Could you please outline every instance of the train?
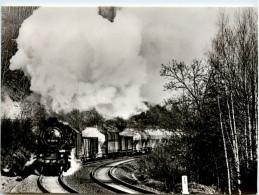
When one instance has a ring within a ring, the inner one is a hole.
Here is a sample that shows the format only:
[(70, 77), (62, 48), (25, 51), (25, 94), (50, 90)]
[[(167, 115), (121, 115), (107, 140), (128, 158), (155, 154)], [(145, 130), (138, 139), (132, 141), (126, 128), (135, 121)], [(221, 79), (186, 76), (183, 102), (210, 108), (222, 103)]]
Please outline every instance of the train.
[(116, 128), (102, 129), (95, 127), (88, 127), (81, 131), (74, 129), (67, 123), (60, 121), (54, 117), (44, 121), (40, 128), (41, 129), (38, 138), (37, 160), (40, 173), (42, 173), (50, 171), (59, 173), (63, 171), (65, 172), (71, 167), (71, 155), (82, 162), (82, 163), (98, 159), (113, 158), (126, 155), (134, 155), (147, 154), (151, 152), (153, 148), (155, 148), (159, 142), (163, 142), (168, 139), (170, 132), (163, 130), (159, 130), (147, 129), (142, 131), (131, 128), (125, 128), (122, 132)]

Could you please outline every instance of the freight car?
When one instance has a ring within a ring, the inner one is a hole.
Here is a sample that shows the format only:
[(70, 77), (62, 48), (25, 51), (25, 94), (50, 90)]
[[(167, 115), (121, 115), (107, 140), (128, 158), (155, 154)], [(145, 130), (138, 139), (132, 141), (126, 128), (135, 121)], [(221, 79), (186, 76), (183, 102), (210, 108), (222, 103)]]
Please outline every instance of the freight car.
[(90, 161), (95, 159), (106, 158), (114, 158), (120, 156), (126, 155), (145, 154), (150, 153), (152, 149), (156, 146), (156, 144), (162, 140), (162, 135), (163, 135), (162, 131), (158, 130), (154, 131), (155, 130), (140, 131), (130, 128), (125, 129), (121, 132), (117, 129), (108, 129), (86, 128), (82, 133), (83, 139), (82, 146), (81, 161)]
[(96, 128), (92, 127), (88, 127), (83, 131), (82, 132), (82, 144), (80, 150), (80, 158), (82, 162), (94, 160), (97, 158), (101, 158), (102, 156), (101, 144), (102, 146), (105, 140), (105, 136)]
[(120, 138), (119, 133), (121, 132), (117, 129), (114, 129), (111, 128), (107, 129), (102, 129), (101, 131), (105, 136), (105, 141), (102, 146), (102, 156), (103, 158), (107, 158), (111, 157), (114, 158), (120, 154), (120, 147), (121, 149), (120, 142)]
[(146, 143), (149, 141), (148, 136), (143, 132), (138, 132), (133, 129), (126, 129), (121, 132), (117, 129), (99, 129), (91, 127), (87, 127), (82, 133), (82, 147), (81, 145), (82, 150), (80, 158), (83, 162), (103, 158), (115, 158), (119, 156), (128, 155), (141, 154), (151, 152), (150, 148), (146, 147)]
[(69, 158), (70, 160), (71, 149), (76, 147), (75, 156), (78, 157), (79, 153), (79, 149), (81, 145), (81, 132), (78, 131), (70, 127), (68, 124), (58, 121), (57, 118), (50, 118), (44, 121), (41, 126), (41, 130), (38, 139), (37, 159), (39, 170), (42, 173), (50, 172), (54, 173), (62, 171), (67, 171), (70, 167), (71, 164)]

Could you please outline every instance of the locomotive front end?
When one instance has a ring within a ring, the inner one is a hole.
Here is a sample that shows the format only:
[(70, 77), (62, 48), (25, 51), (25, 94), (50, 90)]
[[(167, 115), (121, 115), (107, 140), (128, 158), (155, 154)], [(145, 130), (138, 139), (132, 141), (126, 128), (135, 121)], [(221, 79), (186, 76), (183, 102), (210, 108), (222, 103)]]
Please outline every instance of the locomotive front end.
[(73, 136), (71, 134), (70, 127), (60, 122), (56, 119), (52, 118), (46, 121), (44, 126), (41, 131), (38, 138), (38, 153), (37, 157), (41, 173), (51, 172), (52, 173), (59, 173), (62, 171), (67, 171), (70, 167), (71, 164), (70, 159), (71, 151), (73, 140)]

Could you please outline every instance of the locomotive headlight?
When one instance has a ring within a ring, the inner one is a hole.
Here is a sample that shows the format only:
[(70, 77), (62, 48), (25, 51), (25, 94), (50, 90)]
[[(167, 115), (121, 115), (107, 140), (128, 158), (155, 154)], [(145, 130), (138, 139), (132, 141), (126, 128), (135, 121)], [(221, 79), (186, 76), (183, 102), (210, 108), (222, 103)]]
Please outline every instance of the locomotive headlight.
[(64, 157), (64, 154), (61, 154), (60, 157)]

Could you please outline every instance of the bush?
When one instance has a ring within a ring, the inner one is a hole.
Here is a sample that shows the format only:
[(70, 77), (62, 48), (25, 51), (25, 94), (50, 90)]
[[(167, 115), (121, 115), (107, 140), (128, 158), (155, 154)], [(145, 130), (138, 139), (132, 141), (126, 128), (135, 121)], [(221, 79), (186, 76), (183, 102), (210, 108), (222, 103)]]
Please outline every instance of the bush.
[(180, 142), (173, 139), (167, 143), (161, 144), (156, 148), (152, 152), (152, 153), (138, 161), (139, 165), (139, 171), (142, 176), (141, 180), (148, 179), (152, 179), (163, 182), (163, 190), (167, 192), (173, 191), (175, 185), (181, 181), (181, 176), (185, 174), (185, 166), (186, 162), (185, 157), (183, 154), (184, 152), (177, 151), (184, 148), (178, 146)]
[(8, 168), (10, 173), (14, 175), (19, 175), (22, 173), (25, 163), (30, 159), (31, 155), (35, 151), (36, 147), (36, 134), (32, 130), (33, 128), (31, 119), (26, 119), (22, 120), (18, 119), (2, 119), (1, 122), (1, 165), (2, 169), (4, 168)]
[[(189, 183), (188, 186), (188, 190), (190, 194), (214, 194), (217, 192), (211, 187), (209, 187), (201, 184), (193, 183)], [(181, 194), (182, 192), (182, 184), (180, 183), (175, 186), (174, 193)]]

